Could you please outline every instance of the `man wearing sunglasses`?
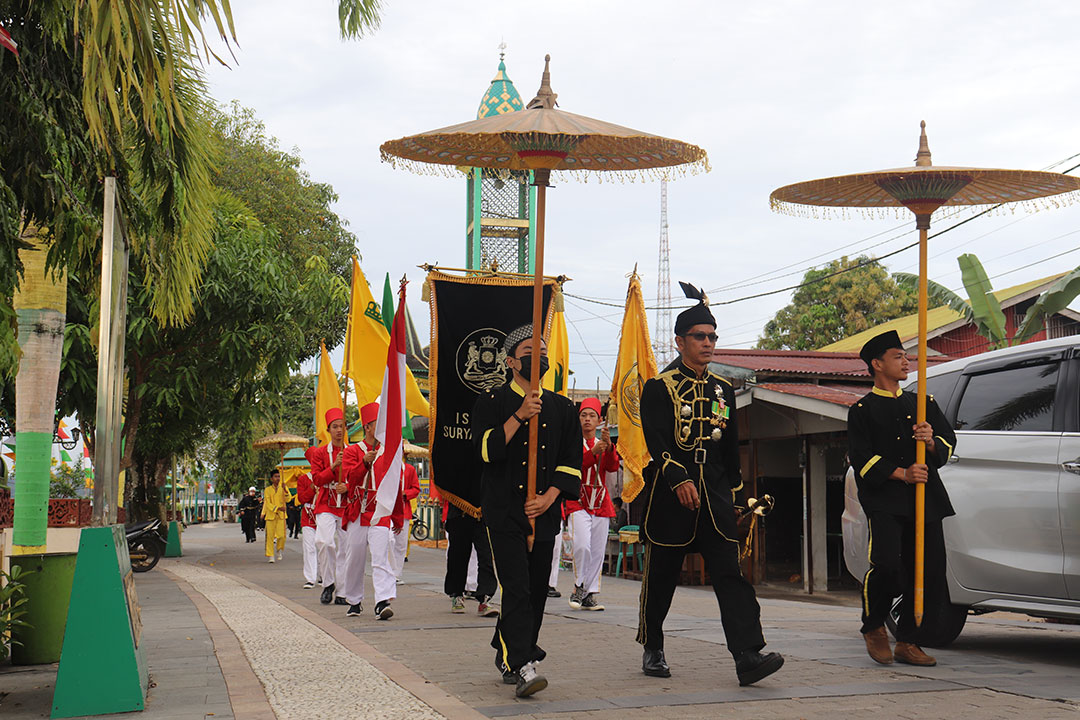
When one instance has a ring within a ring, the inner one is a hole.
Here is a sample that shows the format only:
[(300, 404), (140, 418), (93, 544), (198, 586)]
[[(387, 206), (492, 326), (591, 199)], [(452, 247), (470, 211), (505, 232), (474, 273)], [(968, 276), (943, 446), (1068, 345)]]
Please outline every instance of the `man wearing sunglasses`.
[(644, 385), (640, 403), (642, 427), (652, 460), (644, 473), (646, 506), (642, 529), (645, 551), (637, 641), (644, 646), (642, 666), (645, 675), (668, 678), (671, 673), (664, 655), (663, 623), (669, 609), (686, 552), (702, 554), (719, 605), (728, 650), (732, 653), (740, 686), (750, 685), (779, 670), (784, 658), (777, 653), (760, 653), (765, 645), (760, 622), (760, 610), (753, 587), (741, 574), (735, 507), (743, 504), (734, 391), (730, 383), (708, 370), (717, 339), (716, 324), (703, 291), (680, 282), (687, 297), (700, 301), (677, 317), (674, 334), (680, 360)]

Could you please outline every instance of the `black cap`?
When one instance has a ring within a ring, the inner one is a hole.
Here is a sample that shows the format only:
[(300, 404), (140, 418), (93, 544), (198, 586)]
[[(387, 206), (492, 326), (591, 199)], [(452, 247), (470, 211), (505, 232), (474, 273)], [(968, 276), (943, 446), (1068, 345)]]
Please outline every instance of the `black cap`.
[(703, 291), (687, 283), (679, 281), (686, 298), (699, 300), (698, 304), (682, 312), (677, 316), (674, 331), (676, 335), (682, 336), (697, 324), (708, 324), (715, 328), (717, 324), (713, 315), (708, 307), (708, 299)]
[(880, 358), (888, 350), (896, 348), (903, 350), (903, 344), (900, 337), (897, 332), (895, 330), (882, 333), (874, 337), (863, 345), (859, 353), (860, 357), (868, 364), (874, 359)]
[(517, 346), (523, 342), (532, 338), (533, 334), (533, 327), (531, 322), (517, 327), (506, 336), (504, 343), (504, 349), (508, 356), (513, 356)]

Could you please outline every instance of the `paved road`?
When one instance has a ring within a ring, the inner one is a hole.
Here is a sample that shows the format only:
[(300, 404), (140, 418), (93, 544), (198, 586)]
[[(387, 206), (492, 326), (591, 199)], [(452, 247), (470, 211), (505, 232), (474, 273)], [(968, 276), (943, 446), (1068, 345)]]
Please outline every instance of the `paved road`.
[[(640, 648), (634, 643), (638, 582), (604, 578), (602, 597), (606, 612), (572, 611), (563, 600), (551, 600), (540, 641), (550, 655), (541, 667), (551, 686), (530, 700), (515, 700), (511, 687), (500, 684), (488, 646), (493, 621), (472, 615), (452, 615), (442, 589), (443, 552), (414, 547), (391, 622), (377, 622), (369, 612), (362, 618), (344, 618), (344, 607), (319, 605), (316, 590), (301, 590), (299, 541), (289, 540), (284, 563), (266, 564), (259, 544), (245, 545), (234, 525), (194, 526), (185, 535), (185, 559), (164, 564), (165, 569), (191, 563), (238, 579), (263, 592), (261, 603), (283, 602), (362, 641), (354, 647), (369, 647), (484, 716), (536, 718), (690, 718), (719, 716), (739, 718), (833, 718), (839, 713), (870, 712), (886, 717), (963, 717), (967, 720), (1004, 717), (1075, 718), (1080, 714), (1080, 627), (1048, 623), (1000, 613), (971, 618), (961, 638), (948, 649), (936, 651), (938, 668), (878, 667), (866, 655), (858, 630), (858, 609), (849, 598), (840, 605), (785, 599), (762, 598), (762, 616), (769, 647), (785, 654), (787, 663), (781, 672), (752, 688), (738, 688), (711, 593), (698, 588), (679, 588), (668, 623), (667, 655), (674, 674), (670, 679), (647, 678), (640, 673)], [(567, 590), (573, 583), (565, 572), (560, 585)]]

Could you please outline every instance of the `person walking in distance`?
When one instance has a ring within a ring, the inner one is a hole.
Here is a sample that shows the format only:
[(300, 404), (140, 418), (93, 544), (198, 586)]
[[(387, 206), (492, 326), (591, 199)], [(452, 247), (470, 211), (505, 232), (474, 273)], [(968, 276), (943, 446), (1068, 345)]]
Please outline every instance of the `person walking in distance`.
[(242, 529), (247, 543), (256, 542), (256, 517), (260, 511), (260, 506), (257, 499), (257, 487), (251, 486), (245, 496), (241, 498), (238, 504), (238, 512), (240, 516)]
[(266, 544), (265, 553), (271, 563), (284, 558), (284, 551), (286, 536), (285, 526), (286, 512), (286, 504), (291, 498), (289, 491), (284, 487), (279, 470), (275, 468), (270, 474), (271, 485), (265, 489), (261, 514), (265, 522)]

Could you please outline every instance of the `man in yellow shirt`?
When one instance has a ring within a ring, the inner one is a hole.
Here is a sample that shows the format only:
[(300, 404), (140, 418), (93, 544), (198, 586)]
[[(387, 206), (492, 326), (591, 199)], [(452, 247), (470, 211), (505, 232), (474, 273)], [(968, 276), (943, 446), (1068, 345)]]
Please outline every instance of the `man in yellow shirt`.
[(271, 485), (265, 489), (262, 513), (265, 523), (266, 540), (265, 553), (270, 563), (274, 563), (276, 559), (283, 559), (285, 540), (286, 503), (290, 499), (290, 495), (281, 480), (280, 472), (276, 469), (271, 472)]

